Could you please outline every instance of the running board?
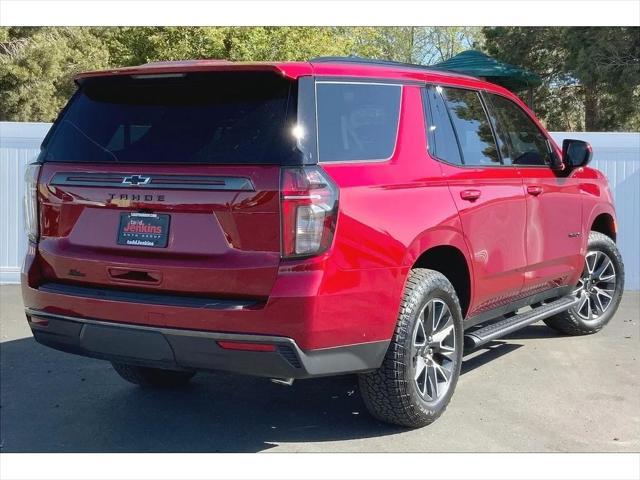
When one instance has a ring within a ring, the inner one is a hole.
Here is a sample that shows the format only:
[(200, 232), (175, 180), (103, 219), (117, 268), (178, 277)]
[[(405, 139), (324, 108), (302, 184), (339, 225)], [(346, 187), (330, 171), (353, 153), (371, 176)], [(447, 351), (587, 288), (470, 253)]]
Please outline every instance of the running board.
[(465, 349), (472, 350), (478, 347), (496, 339), (507, 335), (513, 332), (575, 306), (580, 300), (576, 297), (570, 295), (517, 315), (512, 316), (505, 319), (470, 332), (464, 334), (464, 339)]

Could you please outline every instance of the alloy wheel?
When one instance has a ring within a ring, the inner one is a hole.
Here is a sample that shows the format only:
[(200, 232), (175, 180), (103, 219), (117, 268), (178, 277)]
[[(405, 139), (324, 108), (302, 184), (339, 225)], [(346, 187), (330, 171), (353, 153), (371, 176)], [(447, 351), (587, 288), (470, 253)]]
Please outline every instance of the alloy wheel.
[(598, 250), (587, 252), (585, 259), (585, 266), (580, 280), (574, 293), (580, 300), (576, 310), (578, 316), (587, 321), (595, 321), (605, 313), (613, 302), (616, 284), (616, 272), (613, 262), (607, 254)]
[(414, 382), (418, 392), (423, 399), (428, 402), (434, 402), (446, 394), (450, 386), (454, 371), (454, 364), (457, 348), (452, 314), (446, 303), (439, 299), (432, 299), (425, 306), (419, 316), (414, 329), (412, 347), (412, 355)]

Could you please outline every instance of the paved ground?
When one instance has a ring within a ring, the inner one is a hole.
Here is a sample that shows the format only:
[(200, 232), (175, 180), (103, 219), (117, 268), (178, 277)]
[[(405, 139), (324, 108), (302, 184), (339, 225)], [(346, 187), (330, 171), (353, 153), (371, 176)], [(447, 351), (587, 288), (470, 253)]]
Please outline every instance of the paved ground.
[(0, 443), (3, 452), (220, 452), (297, 451), (436, 452), (467, 451), (495, 452), (528, 451), (576, 452), (589, 451), (640, 451), (640, 294), (627, 292), (617, 315), (603, 332), (587, 337), (560, 337), (542, 324), (534, 325), (465, 358), (462, 376), (447, 412), (434, 425), (414, 431), (391, 427), (372, 420), (365, 411), (352, 376), (296, 382), (293, 387), (277, 386), (264, 379), (223, 374), (199, 374), (189, 388), (179, 391), (150, 391), (124, 383), (112, 370), (108, 363), (61, 353), (34, 343), (23, 316), (18, 286), (0, 287), (0, 405)]

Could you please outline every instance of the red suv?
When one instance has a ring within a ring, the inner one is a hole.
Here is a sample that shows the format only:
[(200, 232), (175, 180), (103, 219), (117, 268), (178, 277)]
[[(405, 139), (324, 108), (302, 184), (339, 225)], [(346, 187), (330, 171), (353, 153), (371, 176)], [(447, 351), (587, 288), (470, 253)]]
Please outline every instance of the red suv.
[(43, 142), (40, 157), (27, 171), (26, 221), (30, 242), (21, 280), (28, 321), (37, 342), (63, 351), (108, 360), (122, 377), (137, 384), (172, 386), (187, 382), (198, 370), (224, 370), (267, 377), (289, 384), (296, 379), (358, 372), (364, 402), (375, 418), (415, 428), (432, 422), (444, 411), (458, 380), (463, 353), (539, 320), (562, 333), (573, 335), (597, 332), (613, 317), (623, 293), (623, 264), (615, 244), (616, 222), (611, 194), (602, 173), (587, 167), (592, 149), (584, 142), (566, 139), (560, 150), (529, 109), (509, 91), (478, 79), (423, 67), (349, 57), (282, 63), (238, 63), (219, 61), (164, 62), (77, 75), (77, 90)]

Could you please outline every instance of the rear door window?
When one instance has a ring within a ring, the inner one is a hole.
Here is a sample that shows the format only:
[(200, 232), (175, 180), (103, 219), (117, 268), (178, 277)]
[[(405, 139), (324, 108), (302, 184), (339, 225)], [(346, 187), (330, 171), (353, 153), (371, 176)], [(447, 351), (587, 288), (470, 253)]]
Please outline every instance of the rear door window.
[(402, 86), (398, 85), (355, 83), (316, 82), (318, 143), (319, 159), (323, 162), (358, 161), (372, 161), (389, 159), (394, 152), (397, 136)]
[(296, 94), (295, 83), (270, 72), (217, 72), (139, 76), (117, 76), (86, 79), (56, 124), (52, 133), (43, 146), (41, 160), (56, 162), (171, 163), (246, 164), (289, 163), (295, 151), (295, 140), (290, 127), (295, 124)]
[(459, 142), (464, 164), (469, 165), (501, 165), (501, 163), (491, 125), (488, 119), (478, 92), (471, 90), (444, 87), (442, 91), (444, 100), (447, 106)]
[(431, 156), (449, 163), (458, 164), (462, 163), (458, 142), (448, 113), (442, 97), (439, 91), (440, 87), (428, 87), (425, 91), (425, 110), (427, 113), (427, 127), (428, 149)]
[(518, 105), (504, 97), (493, 94), (487, 94), (489, 108), (493, 113), (505, 144), (503, 151), (503, 159), (506, 164), (515, 165), (543, 166), (549, 165), (551, 152), (547, 139), (533, 121)]

